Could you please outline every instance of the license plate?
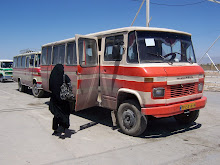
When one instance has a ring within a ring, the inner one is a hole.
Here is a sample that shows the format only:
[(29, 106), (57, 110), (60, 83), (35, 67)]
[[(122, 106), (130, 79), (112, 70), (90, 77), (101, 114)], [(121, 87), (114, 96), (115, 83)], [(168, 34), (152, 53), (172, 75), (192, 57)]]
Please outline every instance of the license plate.
[(191, 109), (196, 107), (196, 104), (194, 103), (188, 103), (190, 104), (181, 105), (180, 107), (180, 111), (185, 110)]

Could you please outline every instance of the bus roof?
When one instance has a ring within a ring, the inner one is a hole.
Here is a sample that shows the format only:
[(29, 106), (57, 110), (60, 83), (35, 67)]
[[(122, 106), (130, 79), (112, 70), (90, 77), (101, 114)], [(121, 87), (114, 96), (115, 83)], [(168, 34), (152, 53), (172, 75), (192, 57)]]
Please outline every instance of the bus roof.
[[(161, 28), (149, 27), (126, 27), (122, 28), (114, 29), (111, 30), (103, 31), (95, 33), (93, 33), (85, 35), (85, 36), (96, 37), (100, 37), (106, 35), (118, 33), (122, 32), (139, 31), (147, 31), (164, 32), (176, 33), (180, 34), (187, 35), (191, 36), (191, 34), (186, 32), (174, 30), (172, 29)], [(67, 39), (54, 42), (43, 45), (42, 47), (47, 46), (53, 45), (60, 44), (73, 41), (75, 40), (75, 37)]]
[(1, 62), (13, 62), (13, 60), (3, 59), (1, 60), (0, 61)]
[(33, 52), (23, 53), (16, 56), (14, 57), (27, 55), (36, 54), (41, 54), (41, 51), (35, 51), (37, 52)]

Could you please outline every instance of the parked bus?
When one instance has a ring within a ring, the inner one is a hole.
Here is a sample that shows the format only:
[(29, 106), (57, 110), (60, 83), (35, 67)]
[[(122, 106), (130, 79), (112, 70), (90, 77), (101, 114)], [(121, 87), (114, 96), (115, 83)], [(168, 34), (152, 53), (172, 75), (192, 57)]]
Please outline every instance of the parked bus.
[(199, 110), (205, 106), (207, 98), (203, 96), (204, 76), (204, 70), (197, 64), (191, 40), (191, 34), (184, 32), (173, 30), (160, 28), (140, 27), (128, 27), (84, 35), (77, 35), (73, 38), (46, 44), (42, 46), (42, 58), (41, 64), (42, 82), (44, 90), (49, 92), (49, 80), (50, 74), (54, 66), (59, 63), (64, 65), (65, 74), (69, 76), (75, 97), (75, 111), (95, 106), (103, 107), (112, 110), (112, 119), (116, 119), (121, 131), (128, 135), (137, 136), (143, 133), (147, 126), (148, 116), (153, 116), (157, 118), (174, 116), (177, 122), (186, 124), (194, 122), (199, 115)]
[(14, 57), (13, 70), (14, 68), (14, 79), (17, 83), (18, 81), (18, 88), (20, 92), (24, 92), (27, 88), (32, 88), (32, 92), (35, 97), (42, 97), (44, 94), (43, 87), (42, 89), (42, 84), (40, 64), (41, 52), (30, 52), (28, 53), (21, 54), (19, 55)]
[(0, 82), (5, 82), (7, 80), (11, 80), (9, 81), (13, 80), (13, 67), (12, 69), (13, 61), (11, 60), (0, 60)]

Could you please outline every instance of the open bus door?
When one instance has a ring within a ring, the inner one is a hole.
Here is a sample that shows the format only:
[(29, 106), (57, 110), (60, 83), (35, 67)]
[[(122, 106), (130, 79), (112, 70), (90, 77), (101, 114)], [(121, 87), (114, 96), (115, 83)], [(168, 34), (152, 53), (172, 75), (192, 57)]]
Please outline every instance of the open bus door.
[(75, 110), (77, 111), (91, 107), (92, 107), (97, 105), (98, 89), (99, 81), (99, 73), (98, 52), (98, 45), (97, 38), (95, 37), (90, 37), (78, 35), (75, 36), (76, 42), (77, 62), (77, 86), (76, 99)]

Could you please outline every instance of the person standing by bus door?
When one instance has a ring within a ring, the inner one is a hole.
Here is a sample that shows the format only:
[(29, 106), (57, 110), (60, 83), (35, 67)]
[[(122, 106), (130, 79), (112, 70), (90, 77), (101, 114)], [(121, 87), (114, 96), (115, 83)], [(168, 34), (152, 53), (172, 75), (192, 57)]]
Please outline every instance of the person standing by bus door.
[[(57, 64), (53, 69), (50, 76), (49, 83), (49, 90), (52, 92), (51, 95), (49, 107), (49, 109), (53, 115), (54, 115), (52, 124), (52, 128), (54, 131), (55, 132), (51, 135), (60, 135), (63, 133), (65, 133), (65, 129), (68, 129), (70, 125), (69, 117), (70, 115), (70, 109), (69, 102), (60, 98), (60, 93), (61, 87), (63, 83), (64, 68), (62, 64)], [(70, 79), (64, 80), (69, 82), (67, 82), (68, 84), (70, 81)]]

